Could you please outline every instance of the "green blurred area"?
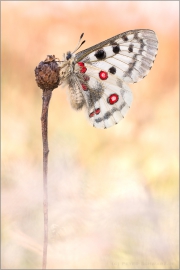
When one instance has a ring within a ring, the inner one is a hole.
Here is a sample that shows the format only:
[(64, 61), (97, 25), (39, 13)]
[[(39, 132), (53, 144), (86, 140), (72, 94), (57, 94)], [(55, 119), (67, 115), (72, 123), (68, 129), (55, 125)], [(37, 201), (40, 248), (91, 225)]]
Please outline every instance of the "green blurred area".
[(145, 28), (155, 30), (159, 41), (159, 50), (153, 68), (145, 79), (134, 85), (130, 85), (134, 98), (132, 106), (124, 120), (117, 125), (107, 130), (99, 130), (90, 126), (84, 111), (76, 112), (70, 106), (67, 95), (67, 89), (62, 87), (54, 90), (50, 104), (48, 124), (49, 148), (49, 232), (48, 265), (50, 269), (153, 269), (178, 269), (178, 197), (179, 193), (178, 174), (179, 162), (178, 158), (179, 112), (179, 17), (177, 1), (145, 2), (133, 1), (119, 2), (109, 1), (105, 2), (37, 1), (2, 1), (1, 6), (1, 62), (2, 66), (1, 77), (2, 160), (2, 269), (41, 269), (43, 232), (42, 185), (42, 165), (41, 112), (42, 94), (35, 81), (34, 70), (40, 61), (44, 60), (49, 53), (61, 59), (64, 52), (74, 49), (81, 33), (85, 32), (86, 41), (82, 49), (86, 48), (117, 34), (132, 29)]

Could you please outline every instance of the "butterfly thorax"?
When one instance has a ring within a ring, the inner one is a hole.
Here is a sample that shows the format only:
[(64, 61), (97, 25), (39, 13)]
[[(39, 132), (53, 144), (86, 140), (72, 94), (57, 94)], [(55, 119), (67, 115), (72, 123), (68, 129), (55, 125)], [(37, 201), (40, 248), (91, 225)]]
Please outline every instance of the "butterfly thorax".
[(69, 53), (71, 52), (67, 52), (66, 56), (64, 56), (64, 61), (61, 61), (59, 65), (60, 69), (60, 84), (63, 84), (61, 83), (68, 85), (70, 101), (72, 107), (77, 110), (83, 107), (83, 106), (85, 102), (82, 92), (81, 85), (82, 79), (83, 81), (83, 76), (80, 72), (80, 66), (76, 63), (75, 56), (76, 55)]
[(66, 56), (64, 61), (60, 62), (59, 67), (60, 65), (60, 77), (61, 83), (69, 76), (74, 72), (75, 64), (74, 60), (75, 56), (76, 55), (74, 55), (69, 52), (68, 52)]

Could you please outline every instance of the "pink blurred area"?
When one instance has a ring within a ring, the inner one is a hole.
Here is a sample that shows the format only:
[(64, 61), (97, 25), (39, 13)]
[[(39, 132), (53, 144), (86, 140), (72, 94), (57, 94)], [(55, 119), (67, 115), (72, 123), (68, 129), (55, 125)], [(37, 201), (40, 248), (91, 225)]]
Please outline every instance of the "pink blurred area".
[(48, 54), (52, 54), (61, 59), (63, 54), (76, 47), (80, 34), (84, 32), (86, 41), (82, 50), (122, 32), (142, 28), (155, 30), (159, 41), (159, 50), (153, 67), (147, 77), (137, 84), (130, 85), (134, 98), (132, 106), (125, 119), (115, 126), (106, 130), (99, 130), (91, 127), (83, 111), (76, 112), (71, 108), (68, 100), (66, 87), (59, 87), (53, 91), (49, 112), (49, 228), (48, 268), (54, 269), (178, 269), (178, 160), (179, 76), (179, 1), (173, 1), (29, 1), (2, 1), (1, 6), (1, 57), (2, 145), (2, 269), (41, 269), (43, 233), (42, 198), (42, 147), (40, 118), (41, 114), (41, 91), (36, 85), (34, 71), (39, 62), (45, 59)]

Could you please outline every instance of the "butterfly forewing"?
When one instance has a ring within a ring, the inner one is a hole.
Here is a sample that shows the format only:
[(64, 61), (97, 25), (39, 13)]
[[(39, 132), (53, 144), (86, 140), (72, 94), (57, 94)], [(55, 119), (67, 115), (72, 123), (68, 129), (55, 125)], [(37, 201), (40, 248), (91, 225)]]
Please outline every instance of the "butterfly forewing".
[(111, 38), (77, 54), (77, 59), (81, 59), (81, 61), (89, 62), (93, 65), (118, 76), (119, 78), (128, 83), (134, 83), (144, 78), (152, 67), (158, 48), (158, 43), (157, 38), (153, 30), (135, 30), (126, 32)]
[(116, 43), (120, 44), (132, 41), (144, 41), (146, 45), (154, 45), (157, 49), (158, 43), (157, 38), (155, 32), (151, 30), (147, 29), (138, 29), (136, 30), (131, 30), (120, 34), (106, 40), (84, 50), (76, 54), (76, 62), (79, 62), (92, 52), (93, 52), (103, 47)]

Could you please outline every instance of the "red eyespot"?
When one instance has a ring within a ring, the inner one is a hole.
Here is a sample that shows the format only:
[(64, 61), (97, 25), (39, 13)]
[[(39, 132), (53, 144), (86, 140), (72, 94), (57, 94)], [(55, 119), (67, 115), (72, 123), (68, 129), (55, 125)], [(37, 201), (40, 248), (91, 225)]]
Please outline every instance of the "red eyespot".
[(84, 66), (84, 63), (82, 62), (78, 62), (79, 67), (80, 66)]
[(108, 73), (104, 71), (100, 71), (99, 74), (100, 79), (102, 80), (106, 80), (108, 77)]
[(87, 91), (88, 89), (86, 85), (85, 84), (81, 84), (84, 91)]
[(95, 110), (95, 114), (99, 114), (100, 112), (100, 108), (99, 108)]
[(85, 73), (87, 69), (86, 67), (85, 67), (83, 62), (78, 62), (78, 65), (81, 67), (80, 70), (81, 73)]
[(94, 115), (94, 110), (93, 112), (89, 114), (89, 117), (93, 117)]
[(80, 70), (81, 73), (85, 73), (87, 69), (86, 67), (82, 67)]
[(119, 99), (119, 96), (117, 94), (113, 94), (108, 97), (107, 102), (112, 105), (112, 104), (116, 103)]

